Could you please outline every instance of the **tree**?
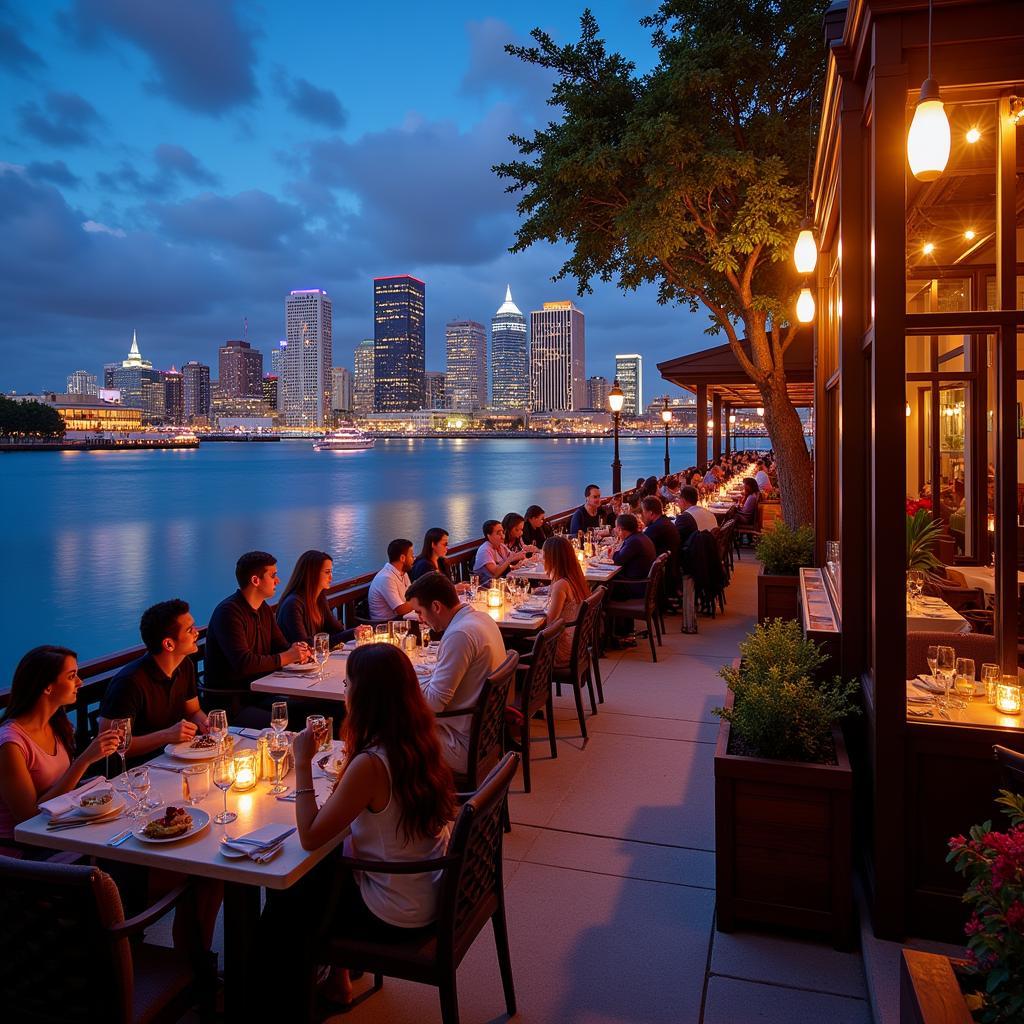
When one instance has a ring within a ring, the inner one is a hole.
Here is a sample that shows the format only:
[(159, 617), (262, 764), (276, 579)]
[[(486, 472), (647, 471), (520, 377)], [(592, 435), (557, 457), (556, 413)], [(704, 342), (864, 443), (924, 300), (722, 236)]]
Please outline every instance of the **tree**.
[(0, 436), (9, 437), (27, 437), (51, 439), (63, 437), (65, 430), (64, 421), (56, 409), (43, 403), (32, 401), (16, 401), (0, 395)]
[[(568, 243), (572, 252), (554, 279), (575, 278), (582, 296), (595, 278), (629, 291), (654, 282), (660, 304), (674, 303), (710, 314), (709, 334), (724, 333), (735, 356), (762, 395), (765, 426), (777, 455), (785, 521), (794, 526), (812, 519), (811, 467), (801, 421), (786, 391), (785, 354), (795, 337), (794, 305), (799, 286), (790, 257), (805, 203), (804, 189), (814, 105), (823, 88), (825, 64), (820, 29), (827, 0), (667, 0), (643, 24), (650, 28), (659, 63), (649, 74), (637, 75), (633, 63), (607, 50), (593, 14), (582, 12), (580, 41), (561, 47), (539, 28), (531, 33), (535, 46), (505, 46), (510, 55), (557, 73), (549, 103), (563, 114), (530, 137), (510, 136), (523, 158), (492, 168), (520, 196), (517, 208), (523, 218), (510, 251), (519, 252), (540, 241)], [(749, 358), (740, 342), (749, 339)]]

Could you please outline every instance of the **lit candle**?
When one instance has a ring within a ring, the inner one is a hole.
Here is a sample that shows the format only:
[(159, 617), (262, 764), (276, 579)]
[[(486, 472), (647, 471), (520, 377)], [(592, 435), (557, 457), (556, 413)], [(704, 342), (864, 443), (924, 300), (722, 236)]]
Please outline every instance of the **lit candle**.
[(235, 755), (235, 777), (234, 790), (241, 792), (253, 789), (257, 781), (255, 759), (255, 751), (249, 750)]
[(503, 604), (501, 588), (493, 585), (487, 592), (487, 604), (489, 608), (500, 608)]
[(1021, 688), (1018, 677), (1013, 675), (1004, 675), (996, 690), (996, 708), (999, 713), (1013, 715), (1020, 714), (1022, 705)]

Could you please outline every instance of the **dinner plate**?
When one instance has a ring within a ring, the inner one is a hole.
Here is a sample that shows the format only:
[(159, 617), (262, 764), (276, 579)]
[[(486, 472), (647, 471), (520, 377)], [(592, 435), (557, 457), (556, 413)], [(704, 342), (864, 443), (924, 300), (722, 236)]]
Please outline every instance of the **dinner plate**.
[(149, 822), (163, 817), (167, 809), (162, 809), (152, 814), (142, 823), (133, 830), (134, 837), (143, 843), (158, 844), (165, 844), (181, 841), (197, 834), (207, 828), (210, 822), (210, 814), (198, 808), (189, 806), (188, 811), (193, 820), (193, 826), (182, 835), (164, 838), (151, 838), (144, 835), (143, 830)]
[(191, 741), (174, 744), (167, 744), (164, 749), (165, 754), (184, 760), (211, 760), (216, 758), (218, 753), (218, 746), (201, 749), (191, 749)]
[(302, 663), (292, 663), (283, 667), (282, 670), (289, 672), (306, 672), (315, 671), (319, 668), (315, 661), (310, 662)]

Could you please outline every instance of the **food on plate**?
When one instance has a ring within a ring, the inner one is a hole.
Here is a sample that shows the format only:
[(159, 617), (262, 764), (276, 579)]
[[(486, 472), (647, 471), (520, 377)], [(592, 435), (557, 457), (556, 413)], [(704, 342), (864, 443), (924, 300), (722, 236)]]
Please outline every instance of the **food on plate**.
[(182, 835), (192, 827), (193, 819), (187, 811), (170, 805), (162, 816), (148, 823), (143, 830), (143, 835), (152, 839), (162, 839), (171, 838)]
[(327, 775), (333, 778), (339, 777), (344, 769), (345, 762), (343, 758), (328, 752), (319, 757), (316, 762), (319, 768)]
[(104, 807), (111, 804), (113, 800), (113, 793), (110, 789), (88, 793), (80, 799), (80, 806), (87, 808), (97, 808)]
[(193, 750), (207, 750), (212, 749), (217, 746), (217, 741), (213, 736), (199, 734), (194, 737), (188, 747)]

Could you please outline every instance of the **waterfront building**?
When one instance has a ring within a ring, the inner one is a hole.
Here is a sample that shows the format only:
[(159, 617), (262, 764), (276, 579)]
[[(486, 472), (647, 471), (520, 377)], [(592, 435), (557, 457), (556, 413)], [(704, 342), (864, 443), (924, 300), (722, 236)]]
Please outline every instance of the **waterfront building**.
[(422, 408), (424, 399), (425, 345), (425, 283), (408, 275), (397, 275), (374, 279), (374, 411), (406, 411)]
[(15, 401), (37, 402), (54, 408), (61, 417), (67, 433), (85, 432), (94, 435), (98, 433), (123, 433), (142, 430), (143, 414), (141, 409), (107, 401), (97, 395), (75, 394), (63, 394), (48, 392), (39, 394), (12, 395), (7, 397)]
[(357, 415), (366, 415), (372, 412), (374, 407), (374, 376), (375, 342), (373, 338), (360, 341), (356, 346), (354, 352), (354, 367), (351, 411)]
[(332, 349), (332, 303), (324, 289), (303, 289), (290, 292), (286, 299), (286, 333), (288, 342), (283, 360), (283, 371), (279, 379), (279, 398), (286, 425), (300, 427), (322, 427), (330, 424)]
[(451, 409), (471, 411), (480, 409), (487, 405), (486, 333), (483, 324), (469, 320), (457, 320), (446, 323), (446, 354), (447, 366), (445, 378), (446, 395)]
[(643, 411), (642, 370), (642, 355), (635, 354), (619, 354), (615, 355), (616, 377), (624, 395), (622, 415), (628, 417), (636, 417), (641, 415)]
[(492, 387), (491, 404), (496, 409), (527, 409), (530, 403), (530, 382), (526, 319), (512, 298), (510, 284), (507, 288), (505, 300), (491, 320), (491, 375)]
[(183, 392), (183, 378), (182, 373), (172, 366), (170, 370), (161, 372), (163, 387), (164, 421), (171, 424), (180, 425), (185, 422)]
[(542, 309), (531, 312), (530, 341), (531, 404), (534, 411), (569, 411), (581, 409), (586, 404), (585, 381), (585, 315), (570, 301), (544, 302)]
[(344, 411), (349, 413), (352, 409), (352, 373), (345, 367), (333, 367), (332, 372), (332, 391), (331, 408), (332, 412)]
[(181, 371), (182, 377), (183, 405), (184, 419), (187, 424), (198, 425), (209, 420), (211, 405), (211, 393), (210, 366), (196, 361), (189, 361), (184, 364)]
[(278, 377), (274, 374), (265, 374), (262, 380), (263, 404), (275, 414), (278, 408)]
[(85, 370), (76, 370), (67, 377), (67, 394), (90, 395), (96, 395), (98, 391), (98, 387), (97, 376)]
[(246, 340), (228, 340), (218, 351), (218, 374), (221, 398), (262, 398), (263, 353), (253, 348)]
[(426, 371), (424, 376), (425, 386), (424, 408), (432, 410), (447, 409), (451, 408), (448, 397), (447, 388), (447, 376), (444, 372), (436, 371)]
[(134, 330), (128, 357), (120, 363), (105, 367), (105, 387), (120, 390), (123, 405), (142, 410), (146, 418), (162, 417), (163, 407), (162, 382), (157, 371), (154, 371), (151, 361), (142, 357), (137, 340), (137, 335)]
[(596, 375), (587, 378), (587, 407), (590, 409), (603, 410), (607, 409), (607, 398), (609, 387), (608, 379), (603, 376)]

